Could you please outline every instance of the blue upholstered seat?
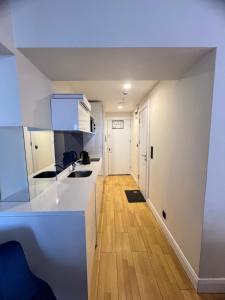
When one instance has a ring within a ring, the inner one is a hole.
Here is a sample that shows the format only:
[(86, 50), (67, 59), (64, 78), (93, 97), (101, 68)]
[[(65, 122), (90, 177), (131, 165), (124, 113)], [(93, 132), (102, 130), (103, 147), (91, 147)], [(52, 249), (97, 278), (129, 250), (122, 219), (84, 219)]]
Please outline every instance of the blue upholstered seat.
[(30, 270), (25, 257), (23, 250), (21, 246), (17, 241), (11, 241), (0, 245), (0, 299), (3, 300), (57, 300), (53, 293), (49, 285), (45, 282), (34, 275)]

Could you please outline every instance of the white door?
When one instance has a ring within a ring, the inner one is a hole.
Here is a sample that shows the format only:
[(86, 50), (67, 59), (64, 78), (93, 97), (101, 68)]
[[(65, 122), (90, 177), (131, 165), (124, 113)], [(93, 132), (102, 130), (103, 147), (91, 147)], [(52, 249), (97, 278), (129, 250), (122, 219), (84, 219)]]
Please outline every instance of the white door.
[(139, 155), (139, 186), (141, 191), (145, 198), (147, 197), (147, 185), (148, 179), (147, 181), (148, 164), (147, 162), (148, 158), (147, 154), (148, 138), (148, 111), (146, 106), (144, 109), (140, 111), (139, 116), (140, 120), (139, 133), (140, 140)]
[(125, 174), (130, 174), (130, 163), (131, 133), (131, 120), (113, 119), (115, 120), (108, 120), (107, 125), (108, 141), (107, 145), (108, 151), (108, 175)]

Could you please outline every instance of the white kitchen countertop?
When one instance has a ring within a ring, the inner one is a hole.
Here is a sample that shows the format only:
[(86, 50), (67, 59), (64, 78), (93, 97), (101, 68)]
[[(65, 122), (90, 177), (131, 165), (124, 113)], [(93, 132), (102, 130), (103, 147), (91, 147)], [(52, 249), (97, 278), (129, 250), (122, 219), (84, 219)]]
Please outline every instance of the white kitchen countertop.
[[(92, 162), (88, 165), (82, 165), (76, 166), (76, 171), (83, 170), (91, 170), (92, 174), (88, 177), (80, 178), (68, 178), (67, 176), (71, 171), (71, 167), (68, 168), (59, 175), (57, 180), (35, 179), (31, 180), (31, 190), (33, 195), (31, 201), (27, 202), (4, 202), (0, 203), (0, 215), (3, 216), (9, 215), (11, 216), (15, 214), (17, 215), (33, 213), (45, 213), (52, 214), (78, 212), (84, 212), (86, 208), (92, 192), (94, 191), (94, 185), (101, 168), (102, 160), (98, 162)], [(39, 190), (45, 186), (45, 188), (43, 192), (35, 197), (35, 189)]]

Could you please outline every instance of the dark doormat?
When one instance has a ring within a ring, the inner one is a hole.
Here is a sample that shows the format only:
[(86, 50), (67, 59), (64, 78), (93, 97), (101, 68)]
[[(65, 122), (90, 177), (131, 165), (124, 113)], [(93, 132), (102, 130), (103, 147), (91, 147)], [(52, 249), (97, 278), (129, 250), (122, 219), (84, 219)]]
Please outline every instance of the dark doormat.
[(147, 202), (146, 201), (143, 196), (140, 190), (125, 190), (125, 192), (127, 199), (129, 203), (143, 202)]

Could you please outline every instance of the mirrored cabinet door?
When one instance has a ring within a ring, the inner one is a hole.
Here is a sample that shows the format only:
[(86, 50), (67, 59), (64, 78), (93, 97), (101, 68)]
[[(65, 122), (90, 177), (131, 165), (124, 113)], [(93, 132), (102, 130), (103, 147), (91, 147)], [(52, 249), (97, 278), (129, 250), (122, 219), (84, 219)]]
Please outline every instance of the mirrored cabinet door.
[(57, 174), (55, 164), (54, 138), (53, 131), (47, 129), (43, 129), (24, 127), (24, 141), (26, 153), (26, 157), (28, 174), (28, 178), (30, 195), (30, 200), (36, 197), (46, 190), (57, 178)]
[(25, 127), (24, 130), (25, 145), (26, 151), (27, 164), (28, 172), (29, 176), (35, 174), (40, 171), (51, 166), (51, 167), (55, 164), (54, 143), (54, 136), (53, 131), (49, 130), (40, 130), (32, 128), (32, 129)]

